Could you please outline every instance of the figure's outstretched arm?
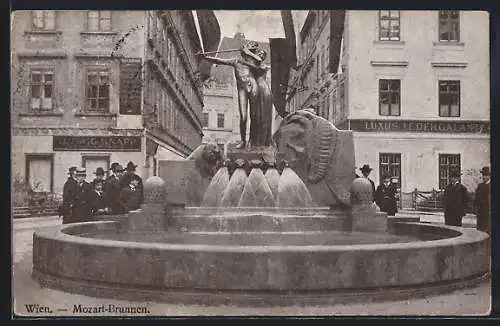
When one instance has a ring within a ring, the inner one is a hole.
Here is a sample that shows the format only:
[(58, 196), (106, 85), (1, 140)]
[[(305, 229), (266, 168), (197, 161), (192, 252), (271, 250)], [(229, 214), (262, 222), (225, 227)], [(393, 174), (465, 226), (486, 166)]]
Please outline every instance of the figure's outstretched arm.
[(203, 58), (208, 61), (216, 64), (225, 65), (234, 65), (236, 59), (235, 58), (227, 59), (218, 58), (214, 57), (206, 56), (204, 54)]
[(253, 63), (242, 60), (239, 61), (239, 62), (249, 67), (256, 69), (264, 70), (268, 70), (269, 67), (268, 66), (258, 65), (253, 64)]
[(246, 47), (242, 47), (242, 51), (246, 54), (250, 56), (256, 60), (260, 62), (261, 60), (262, 62), (262, 58), (261, 58), (257, 55), (252, 52)]

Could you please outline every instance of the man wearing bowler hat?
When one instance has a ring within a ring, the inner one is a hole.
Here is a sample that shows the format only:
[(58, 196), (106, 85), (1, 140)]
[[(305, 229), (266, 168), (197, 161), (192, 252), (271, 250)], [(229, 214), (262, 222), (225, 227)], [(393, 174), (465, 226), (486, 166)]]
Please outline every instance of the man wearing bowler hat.
[(372, 186), (372, 201), (375, 201), (375, 186), (374, 181), (369, 178), (370, 172), (371, 174), (372, 169), (368, 164), (364, 164), (360, 169), (364, 178), (368, 179)]
[(455, 226), (462, 226), (462, 219), (465, 214), (465, 210), (469, 199), (468, 196), (466, 187), (460, 183), (460, 177), (461, 173), (455, 169), (450, 172), (450, 183), (446, 187), (444, 193), (443, 200), (445, 223), (446, 225)]
[(106, 198), (106, 202), (108, 207), (112, 214), (123, 214), (123, 208), (121, 205), (120, 200), (121, 180), (123, 171), (123, 167), (117, 163), (113, 163), (110, 168), (111, 174), (109, 178), (107, 178), (104, 189)]
[(91, 183), (92, 187), (91, 206), (91, 210), (93, 215), (99, 211), (103, 211), (106, 207), (106, 197), (104, 191), (104, 186), (105, 182), (104, 178), (105, 172), (102, 167), (98, 167), (94, 173), (96, 177), (94, 179)]
[(123, 175), (122, 179), (121, 180), (121, 189), (128, 187), (130, 183), (132, 178), (137, 178), (138, 182), (137, 189), (139, 193), (140, 202), (142, 205), (143, 199), (143, 185), (142, 178), (136, 174), (136, 171), (137, 165), (132, 162), (133, 161), (129, 161), (126, 167), (126, 171)]
[(76, 169), (76, 177), (78, 184), (76, 201), (73, 210), (72, 219), (72, 223), (79, 222), (91, 221), (91, 202), (90, 204), (92, 193), (92, 185), (86, 181), (86, 171), (84, 168)]
[(78, 167), (74, 166), (69, 168), (68, 174), (68, 178), (63, 187), (63, 201), (58, 210), (59, 216), (62, 216), (62, 223), (66, 224), (71, 222), (72, 212), (76, 201), (78, 189), (78, 183), (76, 179), (76, 171)]
[(480, 172), (481, 172), (483, 180), (478, 186), (475, 193), (474, 204), (476, 210), (477, 224), (477, 229), (484, 232), (491, 233), (491, 195), (490, 172), (490, 167), (483, 167)]

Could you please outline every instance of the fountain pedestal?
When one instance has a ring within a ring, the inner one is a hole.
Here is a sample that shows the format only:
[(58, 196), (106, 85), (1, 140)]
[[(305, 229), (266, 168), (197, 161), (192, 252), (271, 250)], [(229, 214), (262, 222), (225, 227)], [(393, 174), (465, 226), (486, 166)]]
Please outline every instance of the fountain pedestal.
[(144, 183), (144, 202), (141, 206), (141, 209), (129, 212), (128, 225), (128, 231), (147, 231), (154, 232), (162, 230), (166, 227), (166, 221), (167, 216), (165, 213), (165, 205), (166, 193), (165, 182), (159, 177), (154, 176), (147, 179)]

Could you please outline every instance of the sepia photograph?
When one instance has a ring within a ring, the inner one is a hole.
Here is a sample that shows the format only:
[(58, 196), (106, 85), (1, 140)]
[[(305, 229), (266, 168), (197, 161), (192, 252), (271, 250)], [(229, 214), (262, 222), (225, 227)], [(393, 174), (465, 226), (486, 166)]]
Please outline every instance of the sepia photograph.
[(103, 317), (258, 316), (488, 316), (491, 312), (490, 14), (486, 11), (452, 10), (201, 10), (23, 10), (11, 12), (11, 184), (12, 318)]

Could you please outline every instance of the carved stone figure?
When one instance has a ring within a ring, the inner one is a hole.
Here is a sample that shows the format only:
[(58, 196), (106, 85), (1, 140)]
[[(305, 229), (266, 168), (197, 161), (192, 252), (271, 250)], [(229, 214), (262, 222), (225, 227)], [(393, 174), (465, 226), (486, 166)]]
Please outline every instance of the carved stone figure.
[(318, 205), (330, 205), (341, 204), (350, 205), (350, 188), (354, 177), (352, 172), (355, 166), (353, 141), (351, 131), (338, 130), (331, 122), (307, 110), (300, 110), (285, 117), (274, 136), (274, 141), (279, 152), (284, 153), (283, 158), (304, 182), (308, 188), (314, 202)]

